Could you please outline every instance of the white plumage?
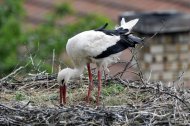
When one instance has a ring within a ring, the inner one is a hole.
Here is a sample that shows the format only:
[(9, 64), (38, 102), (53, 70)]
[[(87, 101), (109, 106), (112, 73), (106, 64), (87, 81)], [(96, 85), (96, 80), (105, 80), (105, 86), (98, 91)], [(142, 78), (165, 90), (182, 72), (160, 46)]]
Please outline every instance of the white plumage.
[[(92, 62), (97, 64), (98, 66), (103, 65), (105, 65), (101, 63), (106, 63), (106, 61), (103, 57), (103, 59), (95, 59), (94, 57), (100, 54), (104, 51), (109, 47), (116, 44), (116, 42), (120, 40), (120, 37), (118, 36), (110, 36), (103, 33), (104, 32), (89, 30), (91, 31), (86, 31), (79, 34), (75, 36), (68, 40), (68, 42), (66, 48), (68, 54), (72, 59), (76, 67), (81, 67), (87, 64)], [(107, 57), (107, 59), (112, 60), (114, 53), (111, 57)]]
[(130, 30), (129, 31), (128, 33), (129, 33), (139, 20), (140, 19), (135, 19), (130, 21), (126, 23), (124, 18), (122, 18), (120, 24), (120, 26), (118, 27), (116, 27), (116, 29), (121, 28)]
[(139, 43), (141, 40), (135, 36), (129, 35), (130, 31), (134, 25), (138, 22), (138, 19), (135, 19), (126, 23), (124, 17), (121, 21), (121, 25), (114, 30), (107, 30), (103, 29), (95, 30), (91, 30), (82, 32), (69, 39), (66, 46), (66, 50), (68, 55), (72, 60), (74, 64), (74, 69), (68, 68), (61, 70), (58, 74), (58, 82), (61, 86), (64, 85), (64, 89), (60, 87), (60, 92), (64, 92), (60, 94), (60, 102), (62, 105), (62, 102), (66, 103), (66, 89), (65, 89), (67, 84), (70, 79), (77, 77), (81, 75), (84, 69), (84, 68), (86, 64), (88, 69), (89, 75), (90, 84), (89, 87), (87, 103), (89, 100), (90, 94), (93, 84), (90, 68), (90, 63), (94, 63), (97, 65), (98, 71), (98, 79), (99, 83), (98, 90), (97, 104), (99, 100), (100, 91), (101, 87), (101, 73), (100, 68), (103, 66), (105, 69), (111, 63), (116, 61), (117, 60), (120, 53), (125, 49), (129, 47), (134, 47), (134, 45)]

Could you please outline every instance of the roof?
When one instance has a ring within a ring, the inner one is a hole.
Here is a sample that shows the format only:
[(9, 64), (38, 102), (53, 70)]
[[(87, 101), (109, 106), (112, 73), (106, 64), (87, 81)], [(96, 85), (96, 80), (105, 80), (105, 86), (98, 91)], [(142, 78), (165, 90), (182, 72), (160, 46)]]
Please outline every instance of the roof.
[[(111, 19), (115, 22), (118, 22), (118, 18), (121, 13), (128, 11), (133, 11), (137, 12), (165, 10), (175, 10), (181, 12), (186, 12), (186, 13), (190, 12), (190, 1), (188, 0), (137, 0), (88, 0), (31, 0), (25, 0), (25, 7), (27, 15), (26, 22), (26, 23), (34, 25), (39, 24), (45, 21), (46, 20), (45, 18), (47, 15), (49, 13), (54, 9), (55, 5), (65, 2), (70, 2), (76, 12), (75, 18), (69, 18), (74, 20), (80, 16), (82, 16), (91, 13), (99, 13), (106, 16)], [(62, 22), (71, 22), (69, 21), (71, 20), (67, 21), (67, 18), (63, 18)], [(60, 23), (63, 24), (67, 24), (65, 23)]]
[(190, 14), (178, 12), (176, 11), (155, 11), (151, 12), (126, 12), (121, 15), (120, 18), (125, 17), (127, 21), (135, 18), (139, 18), (140, 20), (138, 24), (132, 29), (136, 32), (144, 34), (153, 34), (158, 32), (159, 33), (170, 33), (183, 32), (190, 31)]

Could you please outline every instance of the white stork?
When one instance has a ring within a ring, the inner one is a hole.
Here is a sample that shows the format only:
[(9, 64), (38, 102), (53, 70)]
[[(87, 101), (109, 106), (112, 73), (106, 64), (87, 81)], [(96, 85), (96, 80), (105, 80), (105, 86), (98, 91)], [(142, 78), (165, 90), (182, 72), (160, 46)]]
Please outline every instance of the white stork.
[(118, 58), (119, 54), (121, 54), (121, 52), (129, 47), (135, 47), (135, 44), (139, 44), (142, 43), (142, 39), (131, 34), (130, 32), (133, 27), (138, 22), (138, 18), (130, 21), (126, 23), (124, 18), (122, 18), (121, 23), (121, 25), (113, 30), (107, 30), (104, 28), (108, 25), (106, 24), (102, 27), (98, 29), (94, 30), (85, 31), (76, 35), (68, 40), (66, 47), (66, 49), (68, 56), (70, 56), (74, 64), (74, 69), (68, 68), (61, 70), (58, 74), (57, 80), (60, 85), (60, 105), (65, 104), (66, 102), (66, 88), (69, 80), (80, 76), (82, 73), (84, 69), (85, 65), (87, 65), (88, 72), (89, 76), (89, 87), (87, 97), (87, 104), (89, 101), (89, 99), (93, 85), (92, 75), (90, 67), (90, 63), (94, 63), (97, 65), (98, 73), (98, 87), (97, 106), (99, 103), (99, 99), (101, 88), (101, 70), (100, 70), (102, 67), (107, 68), (107, 67), (110, 63), (115, 62)]

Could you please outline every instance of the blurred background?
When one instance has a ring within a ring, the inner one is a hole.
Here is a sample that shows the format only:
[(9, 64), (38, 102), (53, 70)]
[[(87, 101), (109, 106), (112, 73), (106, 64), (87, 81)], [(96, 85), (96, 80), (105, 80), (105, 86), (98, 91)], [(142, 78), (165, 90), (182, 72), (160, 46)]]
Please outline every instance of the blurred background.
[[(140, 50), (139, 59), (141, 69), (147, 78), (158, 81), (173, 81), (179, 79), (184, 79), (188, 83), (190, 76), (190, 47), (189, 42), (190, 25), (189, 20), (190, 4), (190, 0), (110, 0), (0, 0), (0, 70), (0, 77), (4, 76), (21, 66), (26, 66), (25, 72), (28, 73), (45, 72), (52, 73), (56, 73), (58, 69), (58, 65), (61, 65), (62, 67), (69, 66), (71, 62), (65, 53), (65, 46), (68, 39), (74, 35), (85, 30), (95, 29), (103, 25), (107, 22), (109, 23), (108, 29), (112, 29), (118, 24), (121, 17), (125, 17), (127, 21), (134, 18), (140, 18), (140, 21), (134, 29), (135, 32), (142, 37), (145, 37), (146, 45)], [(122, 71), (126, 64), (120, 63), (111, 67), (111, 75), (115, 75), (118, 71)], [(131, 57), (128, 49), (121, 55), (121, 61), (129, 61)], [(123, 78), (132, 79), (136, 78), (130, 72), (126, 72), (122, 76)]]

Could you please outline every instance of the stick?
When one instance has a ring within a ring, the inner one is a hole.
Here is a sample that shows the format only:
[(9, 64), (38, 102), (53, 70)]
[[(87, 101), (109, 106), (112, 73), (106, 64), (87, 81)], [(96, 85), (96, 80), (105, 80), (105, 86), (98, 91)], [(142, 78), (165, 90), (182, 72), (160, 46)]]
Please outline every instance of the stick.
[(53, 49), (53, 53), (52, 62), (52, 69), (51, 73), (55, 72), (54, 71), (54, 67), (55, 57), (55, 49)]
[(14, 75), (19, 71), (25, 67), (22, 66), (20, 67), (5, 77), (0, 80), (0, 82), (2, 82), (10, 77)]

